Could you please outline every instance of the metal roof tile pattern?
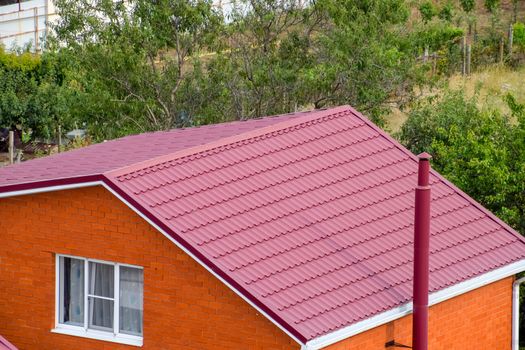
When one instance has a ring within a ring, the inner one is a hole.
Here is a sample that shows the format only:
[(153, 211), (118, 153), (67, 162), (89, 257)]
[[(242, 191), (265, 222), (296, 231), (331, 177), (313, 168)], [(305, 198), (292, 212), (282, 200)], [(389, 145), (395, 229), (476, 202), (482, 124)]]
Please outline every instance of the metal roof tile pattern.
[[(273, 129), (232, 142), (220, 143), (183, 156), (175, 155), (107, 175), (116, 185), (233, 280), (293, 328), (307, 341), (410, 301), (412, 296), (413, 212), (417, 165), (414, 157), (350, 108), (346, 107), (280, 124)], [(525, 246), (519, 237), (434, 172), (431, 177), (432, 190), (430, 280), (431, 293), (525, 257)]]
[(5, 186), (48, 180), (96, 175), (100, 175), (108, 171), (113, 170), (153, 158), (211, 142), (217, 140), (234, 135), (265, 127), (310, 113), (304, 112), (271, 117), (188, 128), (139, 134), (97, 144), (87, 147), (0, 168), (0, 190)]
[[(0, 181), (11, 183), (99, 173), (108, 185), (174, 238), (178, 242), (301, 341), (307, 341), (409, 302), (412, 296), (413, 219), (417, 164), (413, 155), (350, 107), (343, 107), (266, 119), (130, 137), (0, 170)], [(430, 291), (434, 292), (524, 258), (525, 248), (523, 238), (434, 171), (431, 176), (432, 191), (430, 257)], [(73, 161), (77, 162), (66, 174), (59, 172)]]

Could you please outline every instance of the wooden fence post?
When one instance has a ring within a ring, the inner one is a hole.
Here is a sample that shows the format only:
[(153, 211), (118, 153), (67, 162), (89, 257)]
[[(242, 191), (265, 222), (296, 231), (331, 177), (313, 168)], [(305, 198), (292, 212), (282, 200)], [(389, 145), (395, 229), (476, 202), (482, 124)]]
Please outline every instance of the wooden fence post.
[(464, 36), (462, 42), (462, 75), (466, 75), (466, 49), (467, 43), (466, 36)]
[(471, 44), (468, 44), (466, 50), (466, 55), (467, 57), (466, 62), (466, 75), (470, 75), (471, 69)]
[(9, 164), (13, 164), (14, 162), (14, 131), (9, 131), (8, 147), (9, 157)]
[(436, 74), (437, 70), (437, 53), (434, 52), (431, 57), (432, 57), (432, 76), (434, 76)]
[(512, 23), (509, 27), (509, 31), (508, 36), (509, 36), (508, 45), (508, 50), (509, 56), (512, 55), (513, 47), (513, 26)]
[(502, 37), (500, 38), (499, 51), (499, 63), (502, 64), (503, 64), (504, 58), (504, 38)]
[(59, 123), (57, 132), (58, 136), (57, 134), (58, 144), (58, 153), (62, 152), (61, 151), (62, 138), (61, 131), (61, 126)]

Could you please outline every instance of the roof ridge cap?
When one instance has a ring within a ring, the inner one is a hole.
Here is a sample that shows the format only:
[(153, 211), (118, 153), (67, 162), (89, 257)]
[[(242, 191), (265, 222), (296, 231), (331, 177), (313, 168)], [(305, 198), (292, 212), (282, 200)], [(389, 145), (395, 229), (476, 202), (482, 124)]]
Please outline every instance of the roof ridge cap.
[(178, 151), (163, 155), (108, 171), (104, 173), (105, 176), (114, 178), (150, 167), (157, 166), (161, 164), (183, 158), (192, 155), (208, 151), (239, 142), (249, 140), (269, 134), (273, 132), (279, 131), (298, 126), (306, 123), (324, 118), (332, 115), (346, 111), (351, 111), (350, 105), (344, 105), (338, 107), (309, 111), (302, 116), (292, 119), (283, 121), (270, 125), (223, 138), (200, 145), (187, 148)]

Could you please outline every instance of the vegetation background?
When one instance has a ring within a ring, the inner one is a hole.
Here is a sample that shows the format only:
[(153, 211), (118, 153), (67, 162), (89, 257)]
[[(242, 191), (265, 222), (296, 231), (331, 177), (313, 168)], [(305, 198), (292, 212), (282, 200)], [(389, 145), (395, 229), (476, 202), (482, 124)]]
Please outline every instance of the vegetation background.
[[(0, 49), (0, 127), (17, 130), (24, 144), (57, 142), (58, 134), (76, 128), (86, 129), (90, 138), (76, 146), (135, 133), (253, 118), (308, 109), (351, 104), (396, 137), (414, 152), (427, 151), (434, 155), (432, 166), (523, 234), (525, 227), (525, 0), (238, 0), (231, 3), (230, 11), (223, 13), (208, 0), (131, 0), (126, 2), (109, 0), (55, 0), (60, 19), (40, 56), (32, 53), (30, 48), (11, 50)], [(467, 46), (471, 52), (471, 75), (464, 75)], [(509, 29), (514, 30), (511, 44)]]

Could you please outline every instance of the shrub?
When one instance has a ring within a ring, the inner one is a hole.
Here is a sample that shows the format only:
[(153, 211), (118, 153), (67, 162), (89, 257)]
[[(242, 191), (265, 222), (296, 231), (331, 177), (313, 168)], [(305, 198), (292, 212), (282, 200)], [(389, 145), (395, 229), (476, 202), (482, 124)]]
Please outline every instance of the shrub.
[(419, 10), (421, 15), (424, 22), (426, 23), (432, 20), (432, 19), (437, 13), (437, 11), (434, 5), (431, 1), (425, 1), (420, 5)]
[(525, 24), (521, 23), (522, 22), (518, 22), (513, 25), (513, 37), (514, 43), (521, 51), (525, 51)]

